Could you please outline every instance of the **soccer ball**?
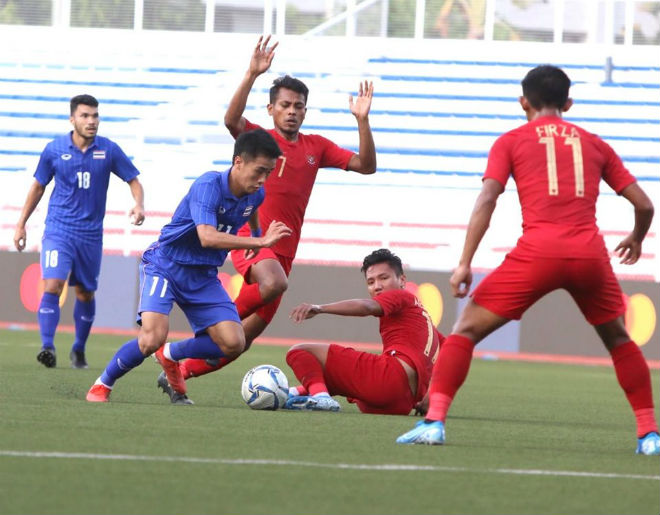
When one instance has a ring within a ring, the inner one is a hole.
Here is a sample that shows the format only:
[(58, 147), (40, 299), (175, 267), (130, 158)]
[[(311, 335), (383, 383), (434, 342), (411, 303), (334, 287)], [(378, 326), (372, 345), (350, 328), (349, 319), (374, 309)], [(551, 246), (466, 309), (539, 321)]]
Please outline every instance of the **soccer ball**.
[(243, 378), (241, 392), (244, 400), (250, 408), (264, 410), (275, 410), (283, 406), (288, 397), (288, 380), (282, 371), (278, 368), (272, 365), (264, 364), (253, 368), (247, 372)]

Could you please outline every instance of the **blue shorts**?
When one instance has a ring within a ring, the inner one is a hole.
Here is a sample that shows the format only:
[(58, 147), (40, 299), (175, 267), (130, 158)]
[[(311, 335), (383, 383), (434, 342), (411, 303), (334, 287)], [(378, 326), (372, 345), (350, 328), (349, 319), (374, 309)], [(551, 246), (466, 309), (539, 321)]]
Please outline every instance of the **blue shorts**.
[(58, 279), (65, 280), (69, 276), (69, 285), (74, 286), (78, 285), (86, 291), (92, 292), (97, 290), (102, 257), (102, 239), (95, 243), (74, 241), (69, 237), (64, 236), (44, 235), (42, 241), (41, 260), (42, 279)]
[(240, 322), (236, 308), (217, 276), (217, 268), (206, 266), (191, 266), (181, 265), (170, 260), (153, 247), (150, 247), (144, 252), (140, 266), (140, 294), (137, 321), (141, 325), (141, 314), (146, 311), (169, 315), (175, 301), (185, 315), (196, 335), (219, 322), (228, 321)]

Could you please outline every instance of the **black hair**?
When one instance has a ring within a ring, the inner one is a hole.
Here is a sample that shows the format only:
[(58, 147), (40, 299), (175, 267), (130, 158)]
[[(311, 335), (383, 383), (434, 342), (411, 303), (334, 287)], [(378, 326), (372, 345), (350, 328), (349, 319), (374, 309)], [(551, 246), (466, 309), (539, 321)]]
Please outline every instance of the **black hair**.
[(393, 269), (397, 277), (403, 276), (403, 269), (401, 259), (390, 251), (389, 249), (382, 248), (377, 250), (376, 250), (364, 258), (361, 271), (366, 274), (367, 269), (375, 264), (386, 263)]
[(262, 129), (256, 129), (251, 131), (245, 132), (239, 135), (235, 142), (232, 162), (237, 156), (241, 156), (246, 161), (250, 161), (260, 156), (264, 156), (270, 158), (278, 158), (282, 153), (274, 138), (266, 131)]
[(562, 109), (568, 100), (569, 90), (571, 83), (569, 78), (564, 71), (555, 66), (549, 65), (540, 65), (529, 71), (521, 83), (522, 85), (523, 94), (534, 108), (538, 110), (544, 107), (554, 107)]
[(73, 115), (79, 105), (84, 105), (92, 107), (98, 107), (99, 104), (96, 98), (90, 95), (86, 94), (81, 94), (83, 95), (78, 95), (71, 98), (70, 103), (70, 114)]
[(305, 105), (307, 102), (309, 90), (306, 85), (301, 81), (288, 75), (274, 79), (271, 89), (270, 87), (270, 104), (274, 104), (280, 89), (285, 88), (293, 91), (304, 96)]

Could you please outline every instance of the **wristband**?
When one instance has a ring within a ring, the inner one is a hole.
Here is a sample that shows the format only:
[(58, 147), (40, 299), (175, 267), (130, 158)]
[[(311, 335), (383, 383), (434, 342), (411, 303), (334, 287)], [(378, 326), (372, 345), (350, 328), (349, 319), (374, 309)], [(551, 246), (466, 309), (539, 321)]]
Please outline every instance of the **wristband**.
[(260, 227), (259, 227), (256, 229), (251, 230), (251, 236), (254, 238), (258, 238), (262, 236), (262, 231)]

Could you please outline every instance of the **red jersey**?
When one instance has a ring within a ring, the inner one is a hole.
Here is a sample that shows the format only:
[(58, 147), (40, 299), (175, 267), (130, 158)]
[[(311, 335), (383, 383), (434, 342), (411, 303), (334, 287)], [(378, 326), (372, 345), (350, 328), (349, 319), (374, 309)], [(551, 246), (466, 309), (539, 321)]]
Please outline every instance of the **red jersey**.
[(516, 184), (522, 211), (523, 233), (513, 253), (546, 257), (600, 258), (607, 254), (605, 244), (596, 224), (596, 202), (599, 192), (599, 185), (601, 178), (618, 194), (636, 180), (625, 167), (612, 148), (597, 136), (554, 116), (544, 116), (506, 133), (497, 139), (490, 151), (484, 178), (493, 178), (504, 186), (510, 174)]
[[(291, 142), (283, 138), (273, 129), (267, 130), (275, 139), (283, 154), (278, 160), (275, 168), (271, 173), (265, 183), (266, 199), (258, 209), (260, 224), (264, 233), (273, 220), (284, 222), (292, 231), (291, 236), (282, 239), (272, 247), (274, 253), (293, 258), (295, 256), (300, 237), (305, 212), (319, 168), (331, 167), (347, 169), (348, 163), (354, 152), (340, 147), (331, 141), (319, 135), (306, 135), (299, 133), (297, 142)], [(261, 127), (246, 120), (245, 132)]]
[(417, 397), (421, 398), (427, 390), (433, 367), (440, 345), (444, 338), (435, 328), (430, 317), (417, 298), (407, 290), (399, 289), (385, 291), (372, 298), (383, 308), (383, 314), (380, 320), (380, 332), (383, 344), (383, 354), (389, 354), (403, 359), (417, 371)]

